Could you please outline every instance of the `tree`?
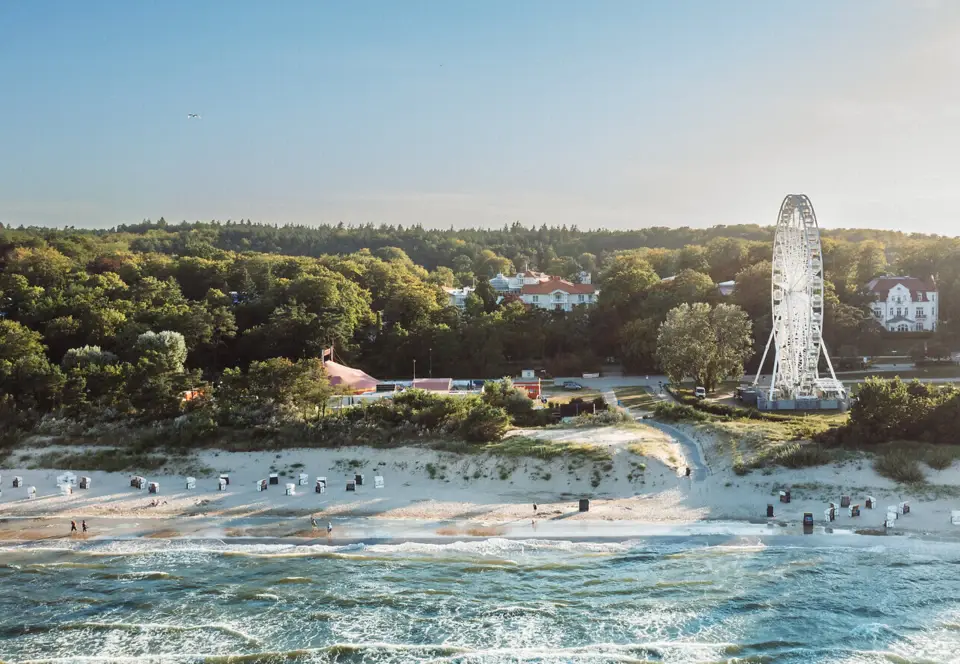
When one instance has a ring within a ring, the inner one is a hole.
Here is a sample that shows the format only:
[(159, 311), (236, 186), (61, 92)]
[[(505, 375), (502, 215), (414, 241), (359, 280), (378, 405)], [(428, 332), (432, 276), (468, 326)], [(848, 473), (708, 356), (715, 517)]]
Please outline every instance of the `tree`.
[(751, 335), (751, 324), (744, 311), (735, 305), (721, 304), (713, 308), (703, 302), (691, 305), (683, 304), (669, 312), (658, 333), (657, 352), (661, 366), (672, 381), (678, 383), (689, 377), (708, 390), (713, 390), (719, 381), (725, 378), (742, 375), (744, 362), (753, 354), (753, 343)]
[(183, 372), (187, 354), (187, 348), (183, 335), (178, 332), (168, 331), (157, 333), (149, 331), (139, 335), (134, 349), (139, 353), (140, 357), (157, 366), (160, 372), (166, 372), (179, 373)]
[(65, 354), (62, 361), (62, 365), (63, 369), (68, 370), (75, 367), (86, 368), (92, 365), (97, 365), (99, 366), (116, 363), (119, 359), (115, 354), (104, 351), (98, 346), (84, 346), (84, 347), (69, 349)]
[(15, 321), (7, 320), (0, 320), (0, 360), (6, 360), (15, 361), (22, 358), (32, 356), (43, 356), (45, 349), (40, 334)]
[(626, 324), (621, 331), (620, 359), (625, 370), (632, 373), (647, 373), (658, 370), (657, 351), (658, 332), (660, 325), (659, 321), (653, 318), (638, 318)]

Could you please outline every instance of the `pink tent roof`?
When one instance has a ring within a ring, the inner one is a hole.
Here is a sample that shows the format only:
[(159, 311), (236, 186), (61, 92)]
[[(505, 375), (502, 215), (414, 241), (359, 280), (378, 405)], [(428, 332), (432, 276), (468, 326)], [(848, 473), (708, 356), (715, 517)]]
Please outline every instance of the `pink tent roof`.
[(375, 389), (379, 381), (361, 370), (353, 368), (331, 361), (327, 361), (323, 364), (329, 377), (331, 385), (336, 386), (343, 386), (355, 391), (367, 391)]
[(417, 389), (421, 389), (429, 391), (450, 391), (452, 387), (452, 378), (426, 378), (424, 379), (418, 379), (414, 381), (412, 386)]

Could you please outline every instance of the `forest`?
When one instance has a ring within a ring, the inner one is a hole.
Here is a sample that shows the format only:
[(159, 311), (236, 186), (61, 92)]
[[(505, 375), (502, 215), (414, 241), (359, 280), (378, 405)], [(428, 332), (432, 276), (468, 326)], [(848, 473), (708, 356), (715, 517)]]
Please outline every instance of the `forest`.
[[(752, 324), (754, 352), (745, 367), (755, 368), (770, 330), (770, 264), (773, 228), (749, 225), (691, 229), (647, 228), (628, 231), (586, 231), (564, 227), (527, 228), (518, 223), (498, 229), (447, 230), (381, 225), (280, 226), (243, 221), (169, 224), (164, 219), (100, 230), (0, 227), (0, 393), (4, 417), (34, 417), (56, 412), (71, 417), (171, 417), (183, 408), (179, 394), (200, 387), (251, 394), (280, 384), (302, 404), (324, 398), (307, 388), (323, 370), (316, 360), (332, 345), (338, 359), (382, 379), (410, 377), (414, 360), (421, 376), (494, 379), (534, 367), (559, 376), (599, 370), (609, 362), (629, 373), (658, 373), (657, 334), (669, 312), (682, 304), (731, 304), (742, 309)], [(960, 308), (960, 240), (950, 238), (867, 230), (823, 231), (827, 301), (824, 337), (837, 359), (883, 353), (888, 339), (868, 311), (863, 285), (875, 276), (895, 273), (936, 279), (940, 292), (940, 328), (932, 342), (951, 349), (956, 343)], [(581, 271), (591, 272), (601, 292), (598, 305), (567, 313), (530, 309), (511, 297), (499, 302), (487, 281), (498, 272), (508, 273), (526, 268), (573, 278)], [(464, 311), (449, 307), (441, 286), (476, 285)], [(733, 295), (721, 296), (715, 283), (736, 280)]]

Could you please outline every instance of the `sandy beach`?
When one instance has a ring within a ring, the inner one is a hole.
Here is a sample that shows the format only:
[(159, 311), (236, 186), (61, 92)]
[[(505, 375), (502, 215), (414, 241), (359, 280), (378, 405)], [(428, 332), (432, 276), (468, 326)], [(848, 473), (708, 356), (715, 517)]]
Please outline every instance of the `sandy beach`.
[[(613, 458), (606, 463), (573, 458), (540, 459), (447, 453), (413, 447), (393, 449), (294, 449), (277, 452), (228, 452), (205, 450), (197, 454), (197, 464), (212, 471), (187, 490), (185, 475), (161, 471), (145, 477), (160, 484), (159, 495), (130, 487), (130, 474), (74, 469), (76, 476), (90, 476), (92, 488), (62, 495), (56, 483), (62, 469), (4, 468), (0, 501), (0, 540), (31, 540), (69, 536), (69, 520), (88, 520), (91, 537), (324, 537), (309, 524), (312, 515), (324, 531), (327, 522), (333, 523), (337, 538), (418, 537), (562, 536), (627, 538), (655, 531), (658, 527), (717, 522), (742, 522), (798, 528), (804, 512), (812, 512), (819, 528), (882, 530), (887, 506), (910, 500), (911, 513), (899, 519), (893, 532), (940, 537), (960, 536), (960, 527), (950, 525), (950, 510), (960, 509), (960, 499), (945, 497), (934, 488), (960, 484), (960, 468), (927, 472), (931, 489), (911, 494), (874, 472), (868, 460), (800, 470), (777, 469), (737, 476), (708, 436), (693, 433), (707, 463), (706, 472), (685, 476), (687, 461), (678, 442), (655, 428), (640, 426), (520, 431), (515, 433), (606, 447)], [(825, 523), (824, 510), (845, 495), (861, 506), (861, 516), (853, 519), (840, 509), (835, 523)], [(276, 472), (280, 483), (258, 492), (256, 483)], [(307, 473), (307, 485), (296, 485), (296, 495), (285, 495), (285, 484), (298, 482), (300, 473)], [(360, 473), (365, 479), (355, 492), (346, 492), (346, 482)], [(778, 501), (778, 491), (792, 486), (792, 501), (787, 505)], [(326, 493), (314, 493), (315, 478), (327, 477)], [(218, 475), (230, 475), (226, 490), (218, 491)], [(10, 459), (28, 459), (32, 450), (20, 449)], [(590, 498), (589, 512), (579, 512), (579, 499)], [(865, 509), (867, 495), (875, 497), (877, 509)], [(767, 503), (774, 505), (774, 519), (766, 519)], [(374, 488), (374, 476), (383, 477), (384, 488)], [(13, 488), (13, 477), (22, 477), (23, 487)], [(26, 497), (29, 486), (36, 487), (36, 498)]]

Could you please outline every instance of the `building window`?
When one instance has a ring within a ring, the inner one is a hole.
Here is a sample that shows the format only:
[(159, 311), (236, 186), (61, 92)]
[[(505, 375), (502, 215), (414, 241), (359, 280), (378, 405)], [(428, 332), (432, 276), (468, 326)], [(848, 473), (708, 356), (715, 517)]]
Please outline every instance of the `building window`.
[(896, 310), (896, 314), (897, 316), (901, 316), (902, 314), (902, 309), (901, 307), (897, 307)]
[(563, 305), (561, 304), (556, 304), (555, 306), (555, 310), (558, 311), (563, 311)]
[(902, 323), (897, 326), (896, 331), (901, 332), (905, 332), (909, 331), (909, 328), (907, 324), (903, 323)]
[(916, 331), (923, 331), (924, 329), (924, 324), (921, 322), (917, 322), (916, 325)]
[(882, 316), (882, 311), (878, 309), (873, 311), (876, 318), (881, 318)]
[(580, 295), (579, 296), (579, 301), (581, 302), (585, 302), (586, 300), (586, 296), (582, 294)]
[(917, 307), (916, 310), (916, 318), (920, 319), (926, 317), (923, 307)]
[(563, 298), (563, 294), (559, 293), (556, 293), (555, 296), (554, 295), (556, 301), (558, 302), (562, 301)]
[(536, 303), (537, 302), (539, 301), (539, 296), (535, 295), (533, 295), (532, 298), (532, 302)]

